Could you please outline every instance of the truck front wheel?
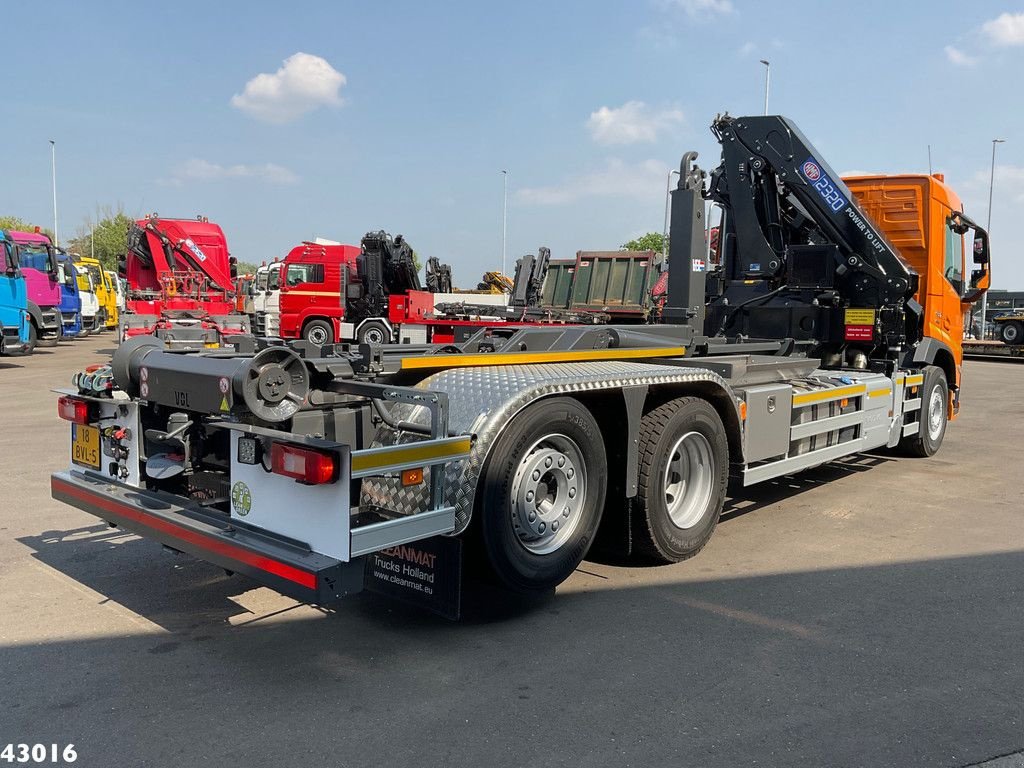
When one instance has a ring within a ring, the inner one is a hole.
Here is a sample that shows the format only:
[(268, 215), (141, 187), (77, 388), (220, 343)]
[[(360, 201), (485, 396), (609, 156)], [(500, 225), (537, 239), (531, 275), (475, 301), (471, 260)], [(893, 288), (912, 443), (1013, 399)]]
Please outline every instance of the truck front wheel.
[(520, 413), (508, 426), (493, 449), (481, 479), (477, 524), (487, 564), (499, 581), (508, 588), (525, 594), (549, 591), (568, 578), (587, 553), (599, 525), (606, 492), (607, 460), (600, 428), (591, 413), (574, 398), (560, 397), (541, 401)]
[(303, 338), (312, 344), (322, 346), (335, 342), (333, 327), (329, 321), (316, 319), (308, 322), (303, 330)]
[(918, 434), (904, 438), (900, 442), (901, 449), (909, 455), (917, 457), (930, 457), (937, 452), (942, 443), (946, 429), (949, 397), (946, 377), (942, 369), (936, 366), (928, 366), (923, 369), (923, 382), (921, 389), (920, 425)]
[(718, 413), (707, 401), (692, 397), (684, 397), (669, 402), (651, 411), (640, 422), (639, 488), (632, 519), (634, 548), (639, 555), (659, 562), (678, 562), (693, 556), (705, 546), (713, 533), (723, 507), (728, 479), (729, 454), (725, 431)]

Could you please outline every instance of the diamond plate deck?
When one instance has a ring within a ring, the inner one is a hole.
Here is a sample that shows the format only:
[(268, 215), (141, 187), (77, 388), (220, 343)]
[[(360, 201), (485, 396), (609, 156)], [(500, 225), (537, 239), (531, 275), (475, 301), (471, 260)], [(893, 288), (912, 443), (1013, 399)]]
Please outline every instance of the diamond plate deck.
[[(456, 534), (462, 532), (469, 523), (478, 480), (491, 446), (503, 429), (520, 410), (542, 397), (590, 391), (611, 390), (629, 386), (709, 382), (730, 393), (725, 380), (717, 374), (705, 369), (621, 361), (457, 368), (442, 371), (420, 382), (416, 387), (447, 393), (449, 397), (449, 428), (452, 433), (474, 435), (474, 444), (469, 458), (446, 464), (446, 502), (456, 510)], [(404, 488), (397, 478), (371, 478), (363, 481), (360, 503), (387, 508), (403, 514), (412, 514), (427, 507), (429, 484)], [(394, 408), (395, 417), (416, 423), (429, 424), (426, 408), (401, 405)], [(383, 429), (374, 445), (387, 445), (419, 439), (415, 435)]]

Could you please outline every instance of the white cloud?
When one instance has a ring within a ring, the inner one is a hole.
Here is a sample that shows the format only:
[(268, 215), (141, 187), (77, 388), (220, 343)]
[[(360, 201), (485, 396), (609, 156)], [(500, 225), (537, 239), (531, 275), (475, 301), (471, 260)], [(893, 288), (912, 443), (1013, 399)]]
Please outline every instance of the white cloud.
[(168, 183), (177, 187), (188, 181), (218, 181), (228, 179), (251, 179), (260, 180), (275, 185), (291, 185), (299, 182), (299, 177), (292, 171), (282, 166), (272, 163), (254, 165), (246, 164), (222, 165), (202, 159), (193, 158), (187, 161), (173, 171)]
[(655, 141), (659, 132), (683, 123), (684, 115), (679, 108), (667, 108), (658, 110), (648, 107), (643, 101), (628, 101), (620, 107), (611, 108), (604, 106), (591, 114), (587, 122), (587, 126), (595, 142), (602, 145), (629, 144)]
[(680, 9), (691, 17), (710, 17), (731, 14), (735, 11), (731, 0), (665, 0), (666, 5)]
[(993, 44), (1001, 46), (1007, 46), (1024, 45), (1024, 13), (1004, 13), (999, 16), (984, 23), (981, 29)]
[(977, 58), (969, 55), (957, 48), (951, 45), (947, 45), (944, 49), (945, 54), (948, 60), (953, 64), (959, 66), (974, 66), (977, 62)]
[(635, 164), (628, 164), (619, 159), (608, 159), (602, 168), (568, 178), (558, 184), (542, 187), (524, 188), (517, 191), (516, 198), (519, 202), (532, 205), (551, 206), (569, 204), (585, 198), (630, 198), (655, 202), (663, 197), (668, 168), (660, 161), (648, 160)]
[(739, 48), (737, 52), (740, 57), (745, 57), (749, 56), (754, 53), (757, 49), (757, 45), (752, 41), (748, 41)]
[[(1024, 166), (1008, 165), (997, 165), (995, 169), (993, 190), (995, 202), (1009, 200), (1015, 203), (1024, 203)], [(987, 208), (987, 197), (990, 181), (991, 169), (987, 168), (978, 171), (965, 183), (966, 195), (977, 199), (978, 206), (975, 211)], [(979, 216), (973, 216), (977, 221)]]
[(231, 100), (231, 105), (262, 121), (280, 124), (290, 122), (321, 106), (338, 106), (344, 103), (338, 92), (347, 82), (345, 75), (335, 69), (324, 58), (306, 53), (298, 52), (284, 60), (282, 67), (272, 74), (264, 73), (258, 74), (247, 82), (242, 93), (234, 95)]

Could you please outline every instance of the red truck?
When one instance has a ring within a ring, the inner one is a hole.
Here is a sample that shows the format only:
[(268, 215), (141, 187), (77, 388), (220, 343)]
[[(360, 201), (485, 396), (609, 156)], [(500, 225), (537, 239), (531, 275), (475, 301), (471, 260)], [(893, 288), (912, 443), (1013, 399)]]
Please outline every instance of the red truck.
[(229, 253), (225, 236), (220, 226), (201, 216), (194, 219), (169, 219), (153, 215), (138, 221), (129, 229), (126, 253), (119, 262), (119, 272), (128, 282), (128, 293), (120, 333), (121, 340), (144, 334), (155, 334), (171, 347), (219, 346), (226, 336), (249, 332), (249, 318), (237, 311), (234, 281), (237, 273), (236, 261)]

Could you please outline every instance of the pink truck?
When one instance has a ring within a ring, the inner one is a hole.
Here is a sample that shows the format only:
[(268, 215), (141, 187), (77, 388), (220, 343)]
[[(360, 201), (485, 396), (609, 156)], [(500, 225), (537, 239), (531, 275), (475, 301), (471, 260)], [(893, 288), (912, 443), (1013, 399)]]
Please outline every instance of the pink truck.
[(27, 232), (8, 230), (5, 234), (17, 247), (21, 272), (25, 279), (30, 320), (30, 346), (55, 346), (61, 336), (62, 322), (60, 310), (61, 294), (56, 253), (49, 238), (40, 232)]

